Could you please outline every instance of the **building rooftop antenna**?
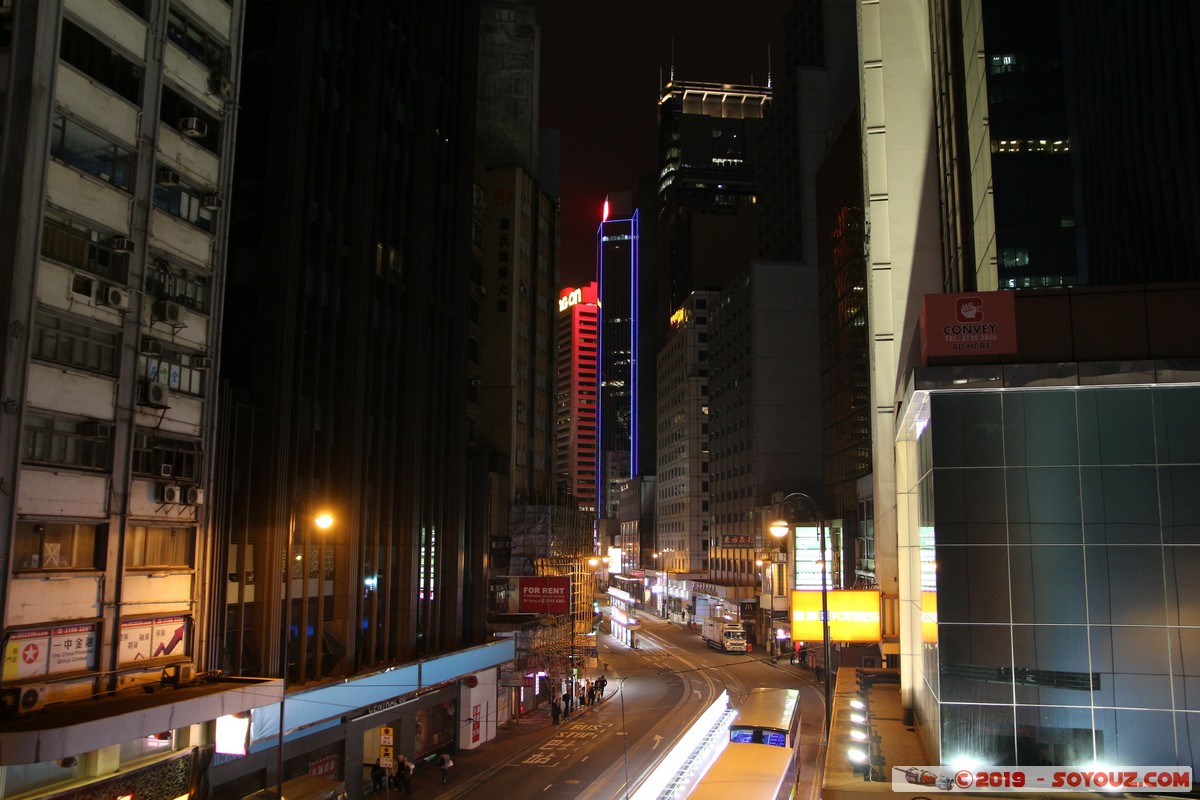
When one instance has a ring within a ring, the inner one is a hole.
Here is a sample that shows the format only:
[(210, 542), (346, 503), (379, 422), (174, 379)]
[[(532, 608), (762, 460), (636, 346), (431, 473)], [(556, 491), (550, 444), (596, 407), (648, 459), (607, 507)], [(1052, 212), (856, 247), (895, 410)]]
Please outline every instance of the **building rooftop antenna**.
[(767, 55), (768, 65), (766, 86), (769, 90), (772, 86), (771, 67), (771, 46), (768, 42), (767, 49)]

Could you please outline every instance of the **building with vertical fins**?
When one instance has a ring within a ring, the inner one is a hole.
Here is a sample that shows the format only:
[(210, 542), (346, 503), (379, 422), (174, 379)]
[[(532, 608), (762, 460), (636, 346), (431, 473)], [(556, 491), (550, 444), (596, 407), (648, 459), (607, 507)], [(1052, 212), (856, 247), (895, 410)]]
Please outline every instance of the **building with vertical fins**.
[(0, 766), (6, 795), (187, 796), (212, 759), (218, 717), (277, 707), (282, 685), (256, 671), (236, 683), (215, 677), (223, 662), (219, 636), (226, 611), (213, 589), (225, 582), (215, 541), (219, 386), (216, 373), (222, 330), (230, 188), (238, 116), (244, 5), (239, 1), (206, 4), (142, 0), (77, 3), (17, 1), (0, 7), (0, 57), (4, 61), (0, 167), (0, 309), (6, 333), (0, 363), (4, 414), (0, 414), (0, 608), (5, 654), (0, 686)]
[[(351, 792), (361, 791), (361, 768), (379, 755), (381, 727), (391, 727), (394, 747), (415, 760), (439, 749), (478, 746), (508, 717), (497, 669), (512, 659), (513, 646), (488, 634), (489, 497), (488, 475), (469, 460), (472, 344), (470, 255), (473, 230), (477, 16), (474, 2), (373, 3), (356, 0), (333, 4), (251, 4), (246, 14), (246, 76), (231, 256), (222, 377), (227, 383), (219, 536), (222, 612), (220, 665), (229, 675), (278, 675), (288, 683), (285, 703), (251, 716), (248, 755), (214, 764), (208, 780), (222, 794), (245, 796), (317, 772), (344, 777)], [(497, 710), (479, 720), (478, 736), (461, 723), (476, 704)], [(323, 530), (313, 522), (316, 511), (329, 511), (334, 523)]]

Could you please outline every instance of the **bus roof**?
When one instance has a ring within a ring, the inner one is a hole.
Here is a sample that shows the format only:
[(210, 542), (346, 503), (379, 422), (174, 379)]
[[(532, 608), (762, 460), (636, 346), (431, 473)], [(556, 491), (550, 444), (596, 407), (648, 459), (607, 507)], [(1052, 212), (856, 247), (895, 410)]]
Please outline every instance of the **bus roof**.
[(778, 730), (791, 733), (796, 722), (799, 712), (799, 689), (760, 688), (749, 691), (737, 706), (737, 715), (730, 724), (730, 728), (758, 728)]
[(735, 796), (738, 800), (775, 800), (790, 771), (789, 767), (793, 756), (792, 748), (746, 743), (727, 745), (688, 795), (689, 800), (729, 800)]

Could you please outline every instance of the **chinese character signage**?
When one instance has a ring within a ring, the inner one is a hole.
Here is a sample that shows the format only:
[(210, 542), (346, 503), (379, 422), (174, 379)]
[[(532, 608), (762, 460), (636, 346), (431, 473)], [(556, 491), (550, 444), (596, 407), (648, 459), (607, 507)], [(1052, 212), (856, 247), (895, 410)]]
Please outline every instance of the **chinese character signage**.
[(722, 534), (720, 537), (720, 546), (725, 547), (741, 547), (752, 548), (756, 546), (756, 535), (752, 534)]
[(3, 676), (5, 681), (96, 668), (96, 623), (87, 623), (13, 632), (6, 641)]
[(172, 616), (168, 617), (128, 619), (121, 622), (120, 662), (125, 663), (166, 657), (186, 655), (189, 651), (187, 618), (183, 616)]

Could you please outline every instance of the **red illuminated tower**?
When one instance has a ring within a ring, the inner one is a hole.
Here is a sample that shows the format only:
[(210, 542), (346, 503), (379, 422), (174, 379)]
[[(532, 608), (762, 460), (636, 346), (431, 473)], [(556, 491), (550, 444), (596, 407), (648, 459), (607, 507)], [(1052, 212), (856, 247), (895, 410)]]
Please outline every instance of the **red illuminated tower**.
[(597, 282), (578, 288), (564, 288), (560, 294), (557, 343), (559, 357), (556, 387), (556, 470), (564, 487), (576, 500), (581, 509), (596, 511), (598, 480), (598, 356), (600, 313)]

